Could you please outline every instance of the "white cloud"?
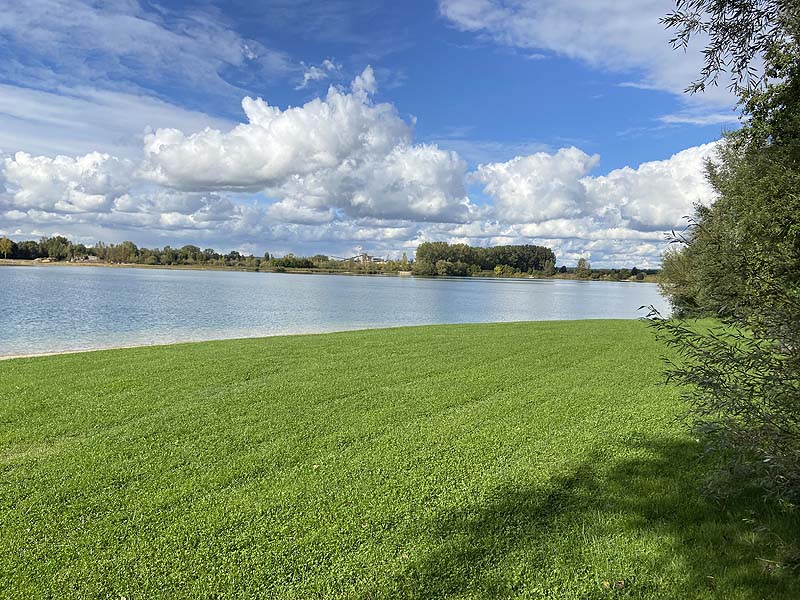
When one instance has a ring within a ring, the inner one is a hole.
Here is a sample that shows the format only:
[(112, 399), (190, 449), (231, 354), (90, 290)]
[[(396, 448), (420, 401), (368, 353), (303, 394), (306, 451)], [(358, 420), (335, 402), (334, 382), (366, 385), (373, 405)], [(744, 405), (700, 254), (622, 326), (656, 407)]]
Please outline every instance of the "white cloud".
[(269, 206), (267, 210), (267, 215), (276, 221), (283, 222), (301, 224), (308, 224), (312, 225), (317, 224), (330, 223), (337, 217), (333, 208), (317, 208), (304, 204), (300, 201), (290, 198), (286, 198)]
[[(120, 241), (124, 238), (151, 245), (192, 243), (226, 249), (251, 247), (276, 252), (350, 254), (357, 245), (379, 254), (412, 253), (419, 241), (438, 240), (475, 244), (536, 243), (552, 246), (563, 265), (586, 255), (596, 265), (656, 266), (662, 246), (663, 231), (679, 225), (695, 201), (709, 202), (713, 194), (703, 176), (703, 161), (713, 154), (714, 144), (687, 149), (669, 158), (615, 170), (601, 177), (590, 174), (600, 159), (573, 146), (553, 152), (540, 151), (482, 164), (470, 174), (460, 153), (431, 144), (414, 144), (413, 123), (402, 120), (392, 104), (372, 102), (376, 87), (373, 71), (367, 68), (346, 91), (332, 86), (326, 95), (295, 108), (279, 109), (258, 98), (242, 101), (248, 121), (232, 127), (209, 127), (191, 132), (190, 126), (202, 124), (202, 116), (164, 110), (153, 114), (166, 121), (173, 115), (187, 128), (162, 128), (145, 136), (144, 157), (134, 160), (103, 151), (51, 158), (22, 152), (3, 158), (0, 176), (0, 231), (20, 238), (59, 233), (83, 240)], [(129, 106), (135, 122), (136, 102), (127, 95), (82, 97), (69, 110), (48, 104), (52, 97), (31, 92), (40, 103), (20, 109), (54, 126), (94, 100), (100, 106), (104, 97), (111, 106)], [(467, 182), (482, 186), (486, 201), (475, 205), (465, 192)], [(125, 112), (110, 110), (109, 124)]]
[(341, 70), (341, 65), (336, 64), (332, 59), (325, 59), (319, 66), (313, 65), (307, 65), (301, 62), (304, 69), (302, 81), (294, 88), (297, 90), (305, 89), (313, 82), (323, 81), (328, 79)]
[(114, 199), (126, 193), (131, 183), (132, 163), (97, 152), (75, 158), (60, 156), (53, 159), (41, 156), (35, 157), (23, 152), (17, 152), (13, 158), (6, 158), (4, 162), (4, 175), (13, 190), (13, 204), (15, 209), (35, 209), (58, 213), (106, 212), (111, 209)]
[(280, 184), (289, 177), (308, 174), (327, 168), (333, 168), (348, 160), (357, 160), (363, 155), (386, 154), (397, 145), (410, 141), (411, 130), (390, 104), (372, 104), (366, 96), (366, 89), (375, 82), (369, 66), (353, 83), (353, 93), (348, 94), (334, 87), (330, 88), (325, 99), (314, 99), (303, 106), (281, 110), (260, 99), (245, 98), (242, 103), (248, 121), (226, 132), (210, 128), (189, 136), (177, 129), (160, 129), (145, 138), (145, 176), (160, 184), (187, 190), (210, 189), (259, 189)]
[[(664, 29), (658, 20), (673, 8), (661, 0), (516, 0), (512, 2), (501, 0), (439, 0), (440, 13), (459, 29), (485, 35), (500, 44), (532, 50), (545, 50), (582, 61), (592, 66), (618, 72), (633, 72), (642, 76), (637, 85), (680, 94), (699, 75), (702, 64), (702, 39), (696, 40), (687, 53), (673, 50), (670, 44), (673, 33)], [(734, 101), (723, 85), (687, 99), (688, 102), (733, 106)]]
[(442, 150), (434, 145), (412, 145), (412, 127), (400, 118), (391, 104), (371, 102), (370, 96), (377, 90), (374, 74), (369, 66), (353, 81), (350, 94), (331, 86), (325, 99), (315, 99), (300, 107), (281, 110), (260, 99), (245, 98), (242, 105), (249, 121), (226, 132), (210, 128), (189, 136), (176, 129), (161, 129), (146, 137), (143, 176), (158, 184), (188, 191), (217, 190), (264, 190), (281, 201), (269, 213), (275, 218), (319, 222), (330, 220), (331, 209), (342, 209), (348, 216), (440, 220), (465, 220), (469, 212), (464, 185), (465, 164), (455, 153)]
[(344, 215), (357, 218), (366, 217), (385, 219), (461, 222), (470, 218), (474, 208), (468, 201), (464, 187), (466, 165), (456, 153), (444, 151), (435, 146), (399, 144), (386, 154), (366, 156), (356, 160), (346, 160), (334, 168), (320, 170), (309, 175), (289, 178), (284, 184), (269, 191), (295, 207), (304, 206), (323, 211), (332, 208), (340, 209)]
[(727, 124), (732, 123), (738, 123), (739, 119), (737, 115), (733, 113), (720, 113), (694, 114), (690, 112), (684, 112), (682, 113), (665, 115), (659, 118), (660, 121), (667, 124), (689, 124), (702, 126)]
[(498, 217), (513, 222), (535, 222), (563, 216), (569, 217), (581, 215), (585, 201), (585, 188), (579, 180), (599, 162), (599, 155), (590, 156), (575, 147), (558, 150), (554, 155), (542, 152), (522, 157), (517, 157), (505, 163), (493, 163), (479, 166), (471, 178), (484, 185), (485, 192), (494, 198)]
[(628, 167), (612, 171), (606, 176), (585, 178), (582, 182), (592, 202), (604, 215), (617, 215), (634, 229), (663, 230), (678, 226), (684, 217), (693, 213), (693, 204), (698, 202), (707, 204), (713, 197), (713, 191), (706, 179), (704, 166), (707, 159), (712, 158), (717, 144), (711, 143), (682, 151), (665, 160), (646, 162), (635, 169)]
[(593, 219), (592, 230), (623, 227), (645, 232), (677, 226), (683, 217), (691, 213), (694, 202), (710, 202), (713, 192), (705, 177), (704, 164), (713, 155), (716, 143), (711, 143), (682, 151), (665, 160), (646, 162), (636, 168), (626, 167), (614, 170), (603, 176), (588, 176), (589, 171), (599, 163), (599, 156), (591, 156), (574, 147), (562, 149), (553, 154), (541, 152), (504, 162), (480, 165), (470, 178), (484, 185), (484, 192), (492, 198), (495, 218), (502, 222), (537, 225), (574, 222), (581, 223), (582, 233), (573, 237), (588, 237), (588, 230), (580, 220), (586, 218)]
[(377, 91), (377, 83), (373, 69), (371, 67), (367, 67), (360, 75), (356, 76), (352, 84), (353, 95), (358, 98), (365, 100), (369, 96)]

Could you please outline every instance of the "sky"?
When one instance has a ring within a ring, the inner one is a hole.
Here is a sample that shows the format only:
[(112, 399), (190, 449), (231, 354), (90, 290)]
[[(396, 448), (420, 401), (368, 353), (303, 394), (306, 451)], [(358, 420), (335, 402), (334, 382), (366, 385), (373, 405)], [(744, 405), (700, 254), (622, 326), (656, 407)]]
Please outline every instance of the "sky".
[(694, 204), (714, 201), (703, 168), (723, 130), (737, 127), (734, 102), (725, 85), (691, 96), (682, 92), (700, 70), (702, 39), (686, 51), (673, 49), (659, 18), (674, 8), (670, 0), (440, 0), (403, 2), (328, 0), (149, 2), (134, 0), (0, 0), (0, 234), (18, 240), (60, 234), (82, 243), (133, 241), (140, 246), (191, 245), (249, 253), (350, 255), (363, 251), (383, 257), (411, 256), (421, 241), (442, 241), (475, 245), (538, 244), (553, 248), (560, 264), (573, 265), (583, 256), (595, 267), (658, 266), (668, 230), (684, 227)]

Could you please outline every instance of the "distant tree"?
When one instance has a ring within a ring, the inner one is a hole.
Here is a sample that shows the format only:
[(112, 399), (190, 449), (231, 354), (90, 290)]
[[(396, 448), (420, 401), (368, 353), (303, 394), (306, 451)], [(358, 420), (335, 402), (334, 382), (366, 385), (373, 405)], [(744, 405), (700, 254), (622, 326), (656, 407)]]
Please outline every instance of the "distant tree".
[(520, 245), (498, 246), (485, 248), (479, 247), (472, 247), (465, 244), (449, 244), (445, 242), (424, 242), (417, 249), (417, 260), (434, 265), (441, 260), (453, 263), (462, 263), (476, 267), (480, 270), (491, 270), (498, 266), (506, 265), (517, 271), (530, 272), (543, 270), (547, 261), (552, 261), (555, 265), (556, 258), (554, 252), (549, 248), (533, 245)]
[(556, 273), (555, 266), (555, 260), (547, 259), (544, 264), (543, 271), (545, 276), (551, 276)]
[(27, 240), (18, 243), (13, 251), (12, 257), (20, 259), (35, 259), (43, 256), (39, 243), (31, 240)]
[(202, 262), (202, 258), (203, 254), (199, 247), (192, 245), (185, 245), (178, 250), (178, 256), (180, 261), (186, 264), (191, 264), (199, 262)]
[(557, 271), (561, 274), (566, 274), (568, 271), (567, 267), (563, 265)]
[(591, 274), (591, 268), (590, 264), (586, 258), (581, 257), (578, 261), (577, 266), (575, 272), (578, 278), (584, 279), (588, 278)]
[(3, 253), (4, 258), (8, 258), (8, 254), (12, 253), (14, 248), (14, 242), (5, 236), (0, 239), (0, 253)]
[(432, 276), (436, 274), (436, 268), (434, 264), (428, 261), (417, 258), (414, 262), (412, 267), (412, 271), (415, 275), (426, 276)]
[(453, 263), (449, 261), (444, 260), (440, 260), (436, 262), (435, 267), (437, 275), (442, 276), (446, 276), (451, 274), (451, 270)]
[(510, 265), (496, 265), (493, 270), (496, 277), (512, 277), (519, 272)]
[(174, 249), (169, 246), (165, 246), (162, 251), (161, 256), (161, 263), (167, 265), (172, 265), (177, 263), (178, 259), (178, 255)]
[(54, 236), (52, 237), (45, 237), (41, 239), (39, 243), (42, 253), (53, 260), (65, 260), (68, 256), (71, 243), (68, 239), (62, 236)]
[(135, 263), (139, 256), (139, 249), (132, 241), (125, 241), (121, 243), (111, 246), (109, 252), (109, 259), (114, 262), (123, 263)]
[(160, 250), (156, 249), (141, 248), (139, 255), (139, 262), (143, 264), (152, 265), (160, 264), (159, 263)]

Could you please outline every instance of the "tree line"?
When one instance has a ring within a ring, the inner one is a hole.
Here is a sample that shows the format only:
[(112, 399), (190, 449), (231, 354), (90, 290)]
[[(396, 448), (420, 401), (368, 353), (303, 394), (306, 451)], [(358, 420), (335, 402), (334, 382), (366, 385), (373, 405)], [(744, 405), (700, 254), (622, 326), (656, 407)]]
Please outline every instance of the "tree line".
[(565, 265), (557, 266), (555, 254), (551, 248), (535, 245), (507, 245), (488, 247), (477, 247), (464, 244), (450, 244), (446, 242), (424, 242), (417, 247), (416, 258), (412, 266), (413, 274), (424, 276), (462, 276), (491, 275), (501, 277), (530, 276), (543, 277), (561, 276), (581, 279), (604, 280), (644, 280), (646, 276), (658, 273), (658, 269), (640, 269), (636, 267), (618, 269), (614, 268), (593, 269), (586, 258), (579, 259), (576, 267), (572, 268)]
[(417, 248), (416, 260), (409, 260), (404, 252), (400, 259), (366, 263), (334, 258), (326, 255), (300, 256), (289, 254), (279, 257), (266, 253), (262, 256), (247, 255), (236, 251), (221, 253), (211, 248), (202, 249), (196, 245), (156, 248), (140, 247), (128, 240), (114, 245), (100, 242), (90, 246), (73, 242), (63, 236), (52, 236), (34, 240), (15, 242), (6, 237), (0, 238), (0, 257), (22, 260), (47, 259), (51, 261), (88, 262), (102, 262), (112, 264), (139, 264), (143, 265), (229, 267), (242, 269), (280, 271), (291, 269), (364, 273), (370, 274), (408, 272), (421, 276), (486, 276), (505, 277), (536, 276), (543, 277), (558, 276), (572, 278), (600, 280), (644, 280), (646, 275), (657, 274), (656, 269), (621, 268), (592, 269), (586, 259), (579, 259), (577, 267), (556, 266), (556, 256), (550, 248), (533, 245), (512, 245), (489, 247), (475, 247), (464, 244), (451, 244), (444, 242), (424, 242)]
[(398, 260), (363, 264), (348, 260), (337, 259), (321, 254), (310, 256), (298, 256), (291, 254), (278, 257), (267, 252), (262, 256), (241, 253), (235, 250), (224, 254), (212, 248), (202, 248), (190, 244), (175, 248), (168, 245), (161, 248), (140, 247), (128, 240), (114, 245), (100, 242), (90, 246), (74, 242), (63, 236), (53, 236), (17, 242), (5, 237), (0, 238), (0, 257), (7, 259), (28, 260), (45, 259), (56, 262), (102, 262), (112, 264), (127, 264), (142, 265), (227, 267), (256, 270), (282, 271), (288, 269), (301, 269), (373, 273), (410, 270), (412, 261), (408, 260), (405, 254)]

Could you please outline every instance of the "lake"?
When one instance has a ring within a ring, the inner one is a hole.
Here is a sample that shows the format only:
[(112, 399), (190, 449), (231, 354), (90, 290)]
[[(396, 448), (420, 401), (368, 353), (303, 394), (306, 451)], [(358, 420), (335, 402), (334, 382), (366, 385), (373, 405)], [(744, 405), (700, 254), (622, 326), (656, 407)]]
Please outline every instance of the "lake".
[(20, 355), (123, 346), (410, 325), (479, 322), (614, 318), (633, 319), (644, 315), (639, 306), (654, 304), (663, 314), (669, 311), (655, 284), (527, 279), (423, 279), (408, 277), (313, 275), (122, 268), (41, 266), (37, 267), (0, 267), (0, 356)]

